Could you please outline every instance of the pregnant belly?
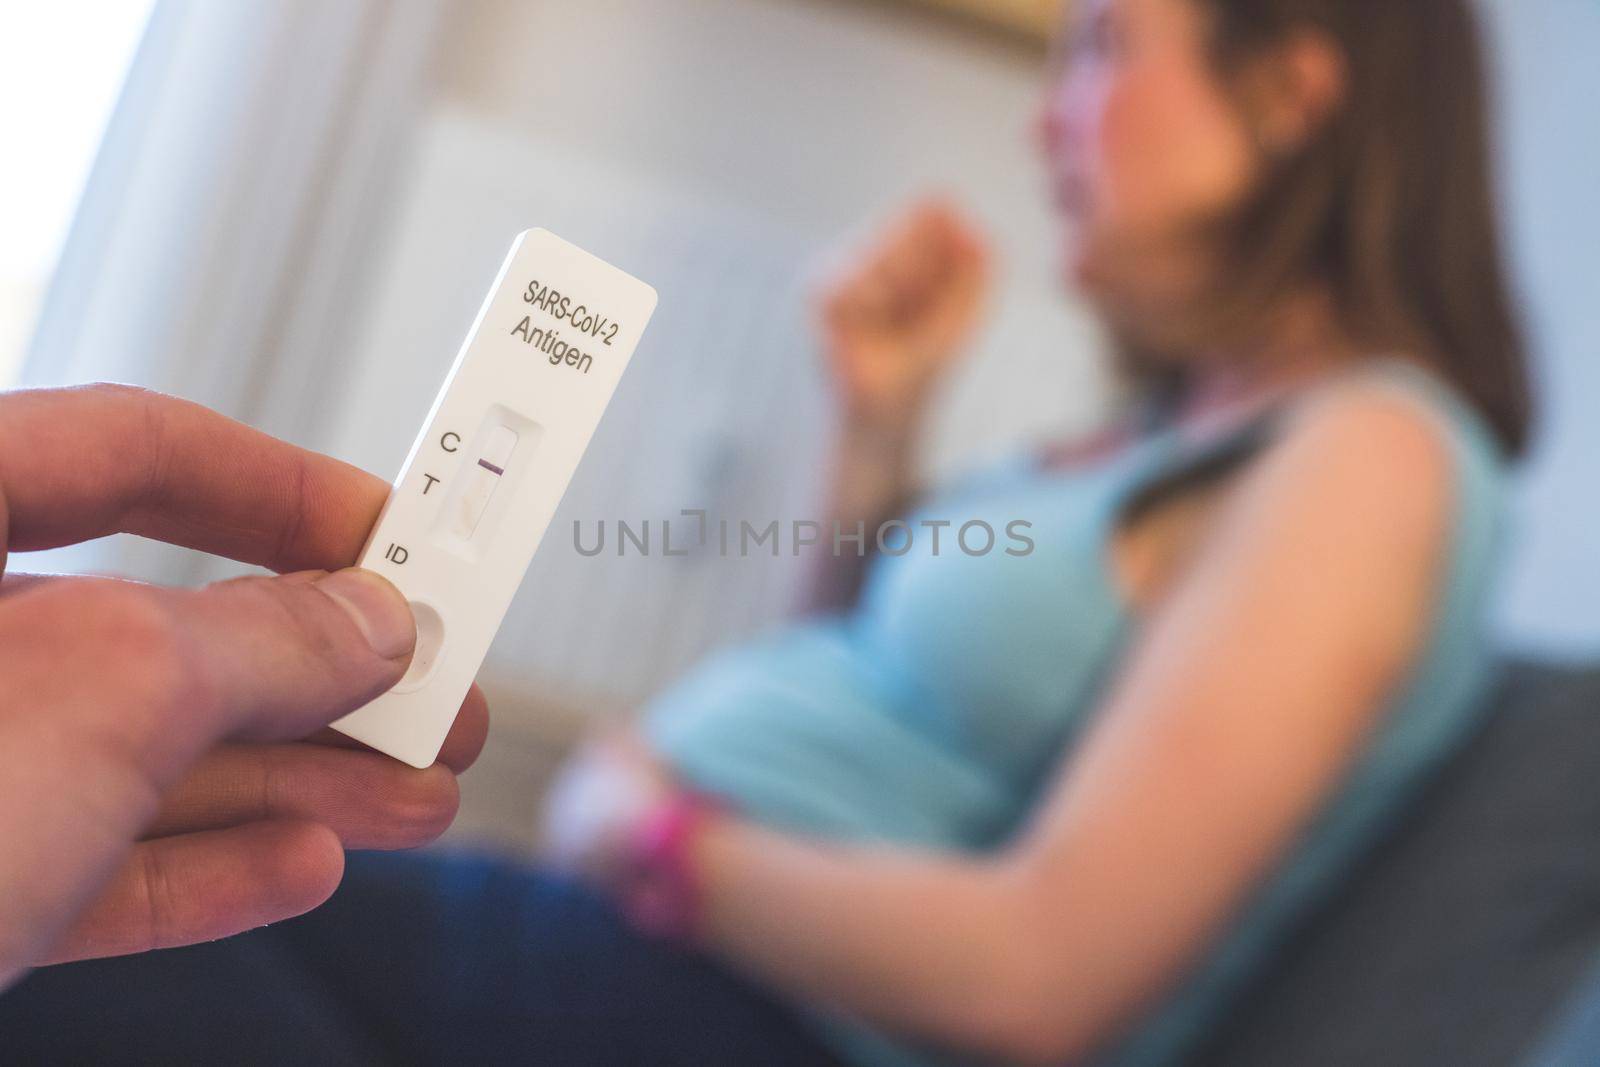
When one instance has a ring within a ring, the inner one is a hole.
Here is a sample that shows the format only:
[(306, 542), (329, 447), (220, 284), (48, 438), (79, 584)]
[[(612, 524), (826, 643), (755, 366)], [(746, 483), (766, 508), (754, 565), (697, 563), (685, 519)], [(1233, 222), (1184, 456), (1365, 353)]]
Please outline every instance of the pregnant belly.
[(1009, 828), (1016, 815), (1013, 799), (979, 767), (967, 764), (906, 727), (894, 680), (881, 675), (857, 652), (846, 622), (830, 622), (789, 629), (711, 660), (664, 693), (647, 711), (645, 725), (650, 742), (684, 779), (760, 821), (788, 829), (830, 837), (944, 847), (983, 847)]

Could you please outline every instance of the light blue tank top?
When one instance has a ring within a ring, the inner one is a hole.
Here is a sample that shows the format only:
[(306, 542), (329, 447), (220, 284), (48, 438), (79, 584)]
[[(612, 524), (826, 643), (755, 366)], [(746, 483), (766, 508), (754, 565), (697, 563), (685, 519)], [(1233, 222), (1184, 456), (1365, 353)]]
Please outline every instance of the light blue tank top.
[[(790, 627), (708, 661), (661, 696), (646, 714), (651, 741), (685, 779), (766, 824), (841, 839), (973, 852), (995, 847), (1021, 826), (1093, 710), (1135, 627), (1107, 564), (1111, 537), (1124, 505), (1145, 486), (1240, 443), (1237, 430), (1198, 444), (1173, 431), (1154, 435), (1102, 465), (1059, 472), (1043, 471), (1029, 457), (1015, 457), (937, 498), (909, 521), (915, 536), (908, 552), (875, 560), (856, 611)], [(1500, 452), (1483, 421), (1437, 378), (1409, 363), (1382, 359), (1354, 373), (1379, 375), (1419, 400), (1447, 426), (1455, 465), (1455, 494), (1447, 577), (1437, 592), (1430, 642), (1352, 771), (1309, 830), (1202, 961), (1099, 1062), (1121, 1066), (1173, 1063), (1202, 1039), (1307, 910), (1325, 896), (1426, 775), (1463, 740), (1477, 722), (1490, 663), (1484, 619), (1502, 533), (1505, 471)], [(818, 1024), (847, 1061), (871, 1067), (927, 1067), (965, 1062), (842, 1019), (819, 1017)], [(1001, 536), (1014, 519), (1030, 522), (1031, 553), (967, 555), (946, 528), (937, 555), (922, 520), (983, 520)]]

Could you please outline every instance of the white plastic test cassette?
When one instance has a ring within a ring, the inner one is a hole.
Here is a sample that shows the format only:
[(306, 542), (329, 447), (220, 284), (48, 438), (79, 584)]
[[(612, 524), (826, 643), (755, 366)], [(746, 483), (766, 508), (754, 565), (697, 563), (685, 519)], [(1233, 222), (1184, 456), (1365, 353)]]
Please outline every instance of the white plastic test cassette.
[(358, 562), (390, 579), (409, 599), (417, 624), (417, 643), (410, 669), (394, 688), (333, 724), (337, 730), (416, 767), (432, 764), (657, 302), (653, 288), (544, 230), (533, 229), (517, 237), (431, 409)]

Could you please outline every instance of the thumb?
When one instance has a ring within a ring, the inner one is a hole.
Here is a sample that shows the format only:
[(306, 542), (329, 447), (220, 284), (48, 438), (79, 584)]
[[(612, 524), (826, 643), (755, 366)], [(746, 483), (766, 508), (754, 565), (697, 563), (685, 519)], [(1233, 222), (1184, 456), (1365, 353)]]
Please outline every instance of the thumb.
[(334, 572), (238, 579), (212, 585), (184, 597), (173, 607), (201, 675), (200, 698), (225, 734), (252, 739), (284, 739), (303, 736), (366, 703), (398, 682), (408, 665), (415, 642), (415, 622), (403, 595), (383, 577), (364, 569), (350, 568)]

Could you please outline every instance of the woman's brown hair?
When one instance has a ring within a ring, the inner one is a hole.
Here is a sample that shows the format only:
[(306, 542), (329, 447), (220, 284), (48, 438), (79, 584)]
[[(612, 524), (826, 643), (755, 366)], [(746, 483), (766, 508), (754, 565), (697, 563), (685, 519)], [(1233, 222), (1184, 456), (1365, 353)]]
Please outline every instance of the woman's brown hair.
[(1213, 327), (1254, 318), (1298, 285), (1314, 282), (1330, 292), (1344, 327), (1363, 345), (1419, 357), (1450, 382), (1481, 412), (1509, 456), (1525, 451), (1530, 433), (1531, 401), (1524, 342), (1510, 296), (1496, 219), (1485, 64), (1478, 26), (1468, 0), (1195, 0), (1211, 17), (1212, 44), (1222, 76), (1231, 77), (1297, 32), (1320, 32), (1340, 48), (1346, 65), (1344, 100), (1302, 149), (1276, 160), (1262, 187), (1223, 233), (1219, 290), (1202, 302)]

